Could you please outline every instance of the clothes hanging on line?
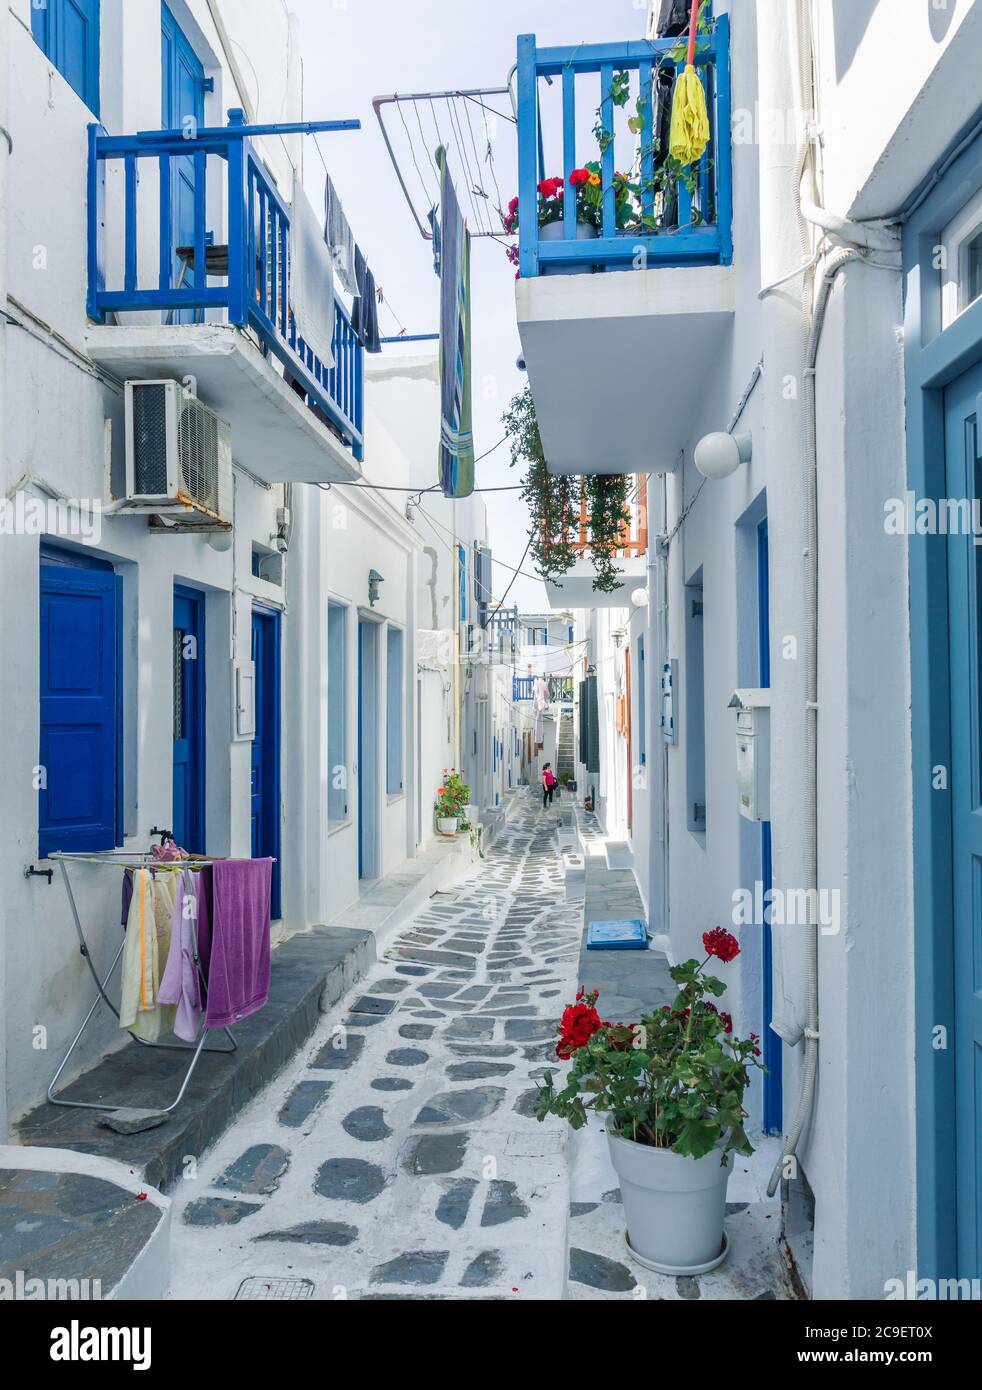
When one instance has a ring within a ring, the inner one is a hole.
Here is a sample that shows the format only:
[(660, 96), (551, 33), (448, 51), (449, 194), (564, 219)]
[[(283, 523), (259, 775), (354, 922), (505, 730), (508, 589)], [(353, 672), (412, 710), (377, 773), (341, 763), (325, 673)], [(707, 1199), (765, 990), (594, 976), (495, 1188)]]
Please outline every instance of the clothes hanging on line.
[(372, 353), (381, 353), (381, 345), (378, 318), (378, 304), (375, 280), (359, 247), (355, 246), (355, 276), (357, 292), (352, 304), (351, 315), (352, 327), (359, 342), (366, 351)]
[[(210, 887), (208, 947), (206, 1027), (226, 1026), (249, 1016), (263, 1007), (268, 997), (270, 978), (270, 902), (272, 859), (218, 861), (202, 871), (206, 890)], [(203, 934), (199, 923), (199, 942)]]
[(355, 243), (342, 204), (331, 179), (328, 174), (325, 185), (325, 216), (324, 239), (330, 249), (335, 271), (342, 286), (348, 294), (355, 295), (358, 291), (355, 275)]
[(294, 176), (290, 234), (290, 289), (291, 307), (297, 334), (328, 370), (334, 366), (333, 343), (335, 311), (334, 259), (326, 245), (322, 229), (304, 191), (299, 173), (295, 171)]

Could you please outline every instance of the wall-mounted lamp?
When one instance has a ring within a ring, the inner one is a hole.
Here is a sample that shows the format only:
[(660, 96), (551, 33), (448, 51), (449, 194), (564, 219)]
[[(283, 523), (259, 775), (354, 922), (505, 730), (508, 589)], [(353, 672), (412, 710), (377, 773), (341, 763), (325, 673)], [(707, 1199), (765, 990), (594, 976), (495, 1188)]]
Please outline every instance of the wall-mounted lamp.
[(743, 464), (750, 463), (752, 456), (752, 435), (748, 433), (734, 435), (726, 432), (714, 432), (703, 437), (695, 447), (694, 460), (697, 470), (708, 479), (721, 479), (731, 475)]
[(631, 603), (635, 608), (642, 609), (648, 606), (649, 601), (649, 597), (647, 589), (640, 588), (633, 591), (631, 595)]
[(379, 586), (384, 581), (384, 577), (374, 568), (370, 570), (368, 578), (368, 593), (370, 606), (374, 607), (379, 597)]

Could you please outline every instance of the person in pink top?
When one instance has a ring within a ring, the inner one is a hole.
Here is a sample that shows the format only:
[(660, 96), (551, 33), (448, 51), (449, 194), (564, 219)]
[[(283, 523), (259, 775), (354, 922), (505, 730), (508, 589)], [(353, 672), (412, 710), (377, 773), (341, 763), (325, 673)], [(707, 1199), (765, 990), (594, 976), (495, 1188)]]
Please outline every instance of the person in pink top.
[(551, 764), (547, 762), (543, 768), (542, 774), (543, 796), (543, 810), (552, 804), (554, 792), (557, 785), (557, 779), (552, 771)]

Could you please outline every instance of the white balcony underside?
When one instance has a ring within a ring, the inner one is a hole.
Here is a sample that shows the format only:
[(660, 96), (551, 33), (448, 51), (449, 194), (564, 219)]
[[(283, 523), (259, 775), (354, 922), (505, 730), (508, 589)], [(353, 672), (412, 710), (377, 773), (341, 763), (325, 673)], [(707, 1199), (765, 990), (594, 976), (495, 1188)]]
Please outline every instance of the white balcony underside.
[(264, 482), (330, 482), (361, 479), (362, 469), (351, 453), (294, 392), (244, 333), (227, 325), (191, 325), (89, 326), (85, 342), (90, 357), (119, 379), (194, 379), (199, 399), (231, 425), (233, 460)]
[(596, 572), (590, 559), (579, 560), (559, 581), (545, 581), (545, 588), (552, 610), (624, 607), (630, 604), (632, 593), (638, 589), (645, 589), (647, 582), (647, 559), (642, 556), (616, 560), (616, 567), (620, 573), (620, 587), (610, 593), (593, 589)]
[(733, 267), (706, 266), (521, 279), (517, 283), (518, 325), (548, 470), (554, 474), (674, 472), (708, 377), (732, 327), (734, 308)]

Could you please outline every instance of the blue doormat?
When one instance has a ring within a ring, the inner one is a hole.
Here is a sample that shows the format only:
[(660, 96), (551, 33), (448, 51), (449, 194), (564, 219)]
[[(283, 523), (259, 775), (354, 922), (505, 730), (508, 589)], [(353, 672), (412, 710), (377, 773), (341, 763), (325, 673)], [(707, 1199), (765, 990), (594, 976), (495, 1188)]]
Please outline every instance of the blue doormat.
[(647, 949), (647, 932), (644, 922), (639, 919), (618, 921), (593, 921), (588, 924), (587, 933), (587, 949), (602, 950)]

